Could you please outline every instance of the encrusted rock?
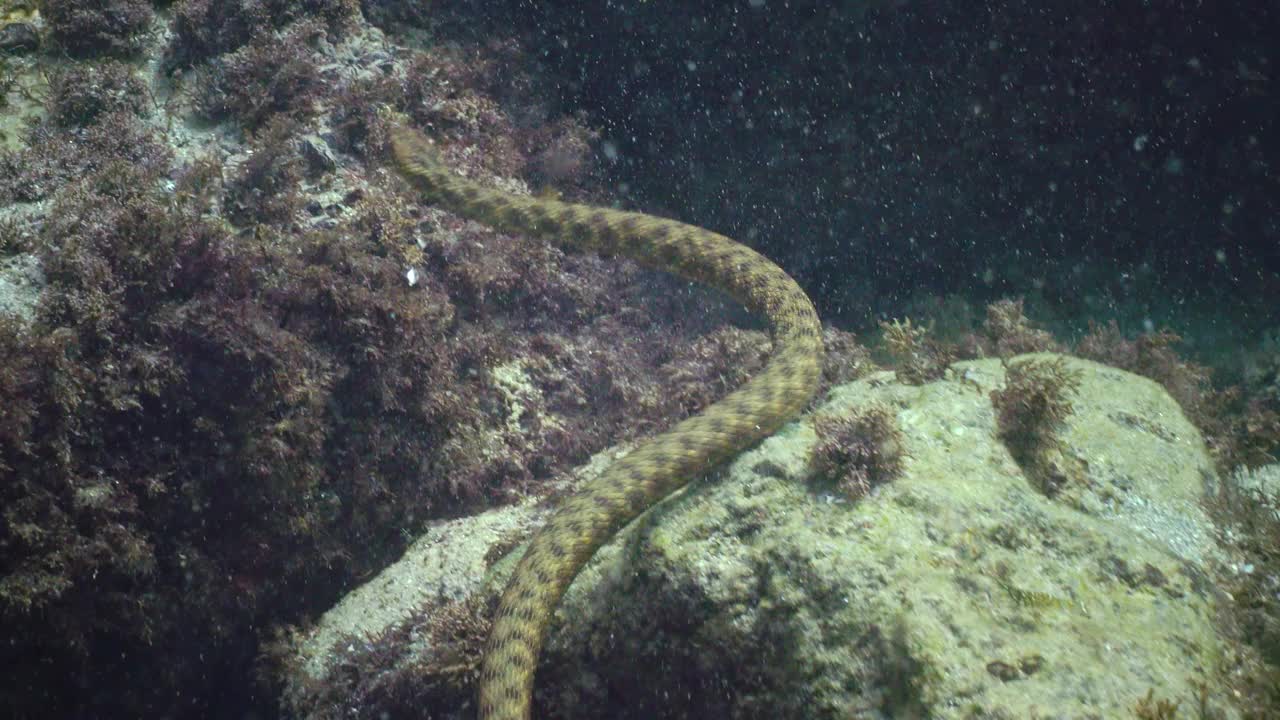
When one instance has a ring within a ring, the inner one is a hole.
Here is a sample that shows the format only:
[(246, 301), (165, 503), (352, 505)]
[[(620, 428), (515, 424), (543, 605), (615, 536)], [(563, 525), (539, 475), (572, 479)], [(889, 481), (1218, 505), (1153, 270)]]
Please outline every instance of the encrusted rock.
[(313, 133), (302, 136), (299, 141), (299, 146), (301, 153), (307, 162), (310, 170), (316, 174), (334, 171), (337, 167), (337, 159), (328, 142), (320, 136)]
[(38, 49), (40, 44), (39, 34), (33, 25), (23, 22), (15, 22), (4, 25), (0, 30), (0, 52), (11, 54), (29, 53)]
[[(1200, 435), (1164, 390), (1149, 380), (1091, 362), (1066, 359), (1082, 380), (1058, 440), (1086, 470), (1078, 486), (1050, 498), (1038, 490), (998, 439), (990, 391), (1004, 384), (1004, 368), (995, 360), (956, 364), (947, 379), (907, 387), (886, 371), (834, 389), (818, 412), (837, 416), (874, 403), (892, 409), (905, 446), (902, 475), (855, 502), (846, 500), (808, 470), (815, 439), (810, 420), (793, 423), (709, 480), (699, 481), (640, 518), (604, 547), (573, 584), (559, 610), (537, 677), (538, 716), (569, 718), (735, 717), (774, 718), (924, 717), (939, 718), (1125, 717), (1147, 693), (1177, 701), (1190, 698), (1230, 649), (1214, 620), (1222, 602), (1212, 568), (1222, 556), (1201, 501), (1215, 468)], [(456, 607), (459, 600), (500, 587), (511, 562), (488, 562), (544, 518), (546, 509), (530, 504), (436, 526), (394, 567), (352, 594), (294, 646), (299, 658), (285, 683), (297, 717), (330, 717), (317, 689), (338, 683), (340, 696), (361, 698), (361, 712), (400, 714), (406, 701), (436, 718), (468, 717), (467, 692), (437, 694), (435, 680), (414, 675), (442, 651), (429, 608)], [(1224, 693), (1210, 694), (1208, 703), (1225, 718), (1239, 717)], [(377, 652), (378, 643), (394, 644), (401, 652)]]

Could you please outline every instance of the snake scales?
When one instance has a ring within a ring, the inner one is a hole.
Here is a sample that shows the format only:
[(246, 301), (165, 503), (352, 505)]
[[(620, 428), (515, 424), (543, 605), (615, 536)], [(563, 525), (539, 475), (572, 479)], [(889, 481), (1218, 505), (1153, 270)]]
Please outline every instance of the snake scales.
[(532, 539), (501, 598), (483, 657), (479, 691), (480, 720), (527, 720), (530, 716), (536, 664), (555, 608), (574, 577), (605, 541), (654, 503), (774, 431), (797, 414), (816, 392), (823, 352), (820, 326), (814, 307), (801, 288), (785, 272), (762, 255), (719, 234), (668, 219), (518, 195), (483, 187), (445, 168), (430, 143), (418, 132), (397, 126), (391, 136), (393, 154), (400, 171), (437, 205), (503, 232), (540, 236), (576, 249), (628, 256), (642, 263), (722, 290), (770, 323), (775, 348), (767, 365), (747, 383), (704, 411), (643, 443), (562, 504)]

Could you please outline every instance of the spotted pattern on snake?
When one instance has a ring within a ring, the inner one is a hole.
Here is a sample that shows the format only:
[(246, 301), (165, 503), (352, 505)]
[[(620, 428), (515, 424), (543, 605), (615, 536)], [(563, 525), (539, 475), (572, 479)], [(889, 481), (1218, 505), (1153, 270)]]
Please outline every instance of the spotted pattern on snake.
[(537, 236), (574, 249), (631, 257), (642, 264), (718, 288), (770, 323), (774, 351), (765, 367), (748, 382), (702, 412), (645, 441), (562, 504), (531, 541), (502, 595), (483, 657), (479, 685), (479, 717), (483, 720), (529, 720), (536, 666), (554, 611), (570, 583), (600, 546), (650, 506), (773, 432), (797, 415), (816, 392), (823, 353), (820, 325), (814, 306), (794, 280), (764, 256), (721, 235), (682, 223), (648, 215), (516, 195), (488, 188), (461, 177), (443, 165), (430, 141), (414, 130), (396, 126), (390, 137), (397, 168), (434, 203), (456, 214), (507, 233)]

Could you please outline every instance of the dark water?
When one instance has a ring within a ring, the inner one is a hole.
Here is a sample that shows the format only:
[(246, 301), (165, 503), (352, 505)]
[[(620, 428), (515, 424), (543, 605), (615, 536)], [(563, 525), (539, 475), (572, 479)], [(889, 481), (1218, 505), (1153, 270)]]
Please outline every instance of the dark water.
[(903, 302), (955, 292), (971, 299), (1016, 294), (1042, 297), (1068, 325), (1109, 312), (1128, 324), (1145, 318), (1186, 328), (1213, 322), (1191, 308), (1231, 308), (1232, 323), (1257, 330), (1272, 325), (1280, 242), (1277, 235), (1275, 49), (1278, 10), (1269, 3), (907, 2), (888, 3), (693, 3), (679, 16), (645, 2), (603, 11), (564, 11), (554, 4), (517, 16), (532, 26), (569, 102), (594, 113), (626, 159), (622, 170), (640, 195), (739, 236), (752, 236), (806, 282), (829, 316), (856, 323), (901, 312)]

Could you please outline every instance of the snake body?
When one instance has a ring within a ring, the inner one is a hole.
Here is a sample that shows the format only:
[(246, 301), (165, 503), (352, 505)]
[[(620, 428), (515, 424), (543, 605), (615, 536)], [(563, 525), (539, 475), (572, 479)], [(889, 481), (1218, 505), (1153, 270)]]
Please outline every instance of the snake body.
[(529, 720), (536, 665), (553, 613), (570, 583), (600, 546), (648, 507), (773, 432), (798, 414), (816, 391), (823, 354), (820, 324), (814, 306), (799, 285), (766, 257), (722, 235), (682, 223), (648, 215), (517, 195), (487, 188), (457, 175), (442, 164), (432, 145), (418, 132), (398, 126), (391, 134), (392, 151), (399, 170), (433, 202), (454, 213), (507, 233), (538, 236), (575, 249), (630, 257), (647, 266), (664, 270), (724, 291), (770, 324), (774, 350), (766, 366), (747, 383), (694, 417), (683, 420), (664, 433), (648, 439), (567, 500), (553, 514), (531, 541), (502, 595), (483, 656), (479, 684), (479, 717), (483, 720)]

